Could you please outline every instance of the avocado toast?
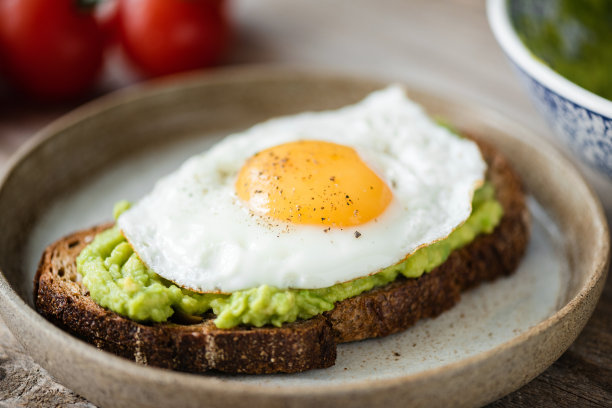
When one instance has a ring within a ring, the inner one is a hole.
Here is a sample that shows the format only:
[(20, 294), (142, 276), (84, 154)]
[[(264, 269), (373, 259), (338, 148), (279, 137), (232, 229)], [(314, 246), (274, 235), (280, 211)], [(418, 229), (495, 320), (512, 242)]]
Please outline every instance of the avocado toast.
[(487, 180), (495, 186), (496, 198), (503, 207), (503, 218), (492, 233), (479, 236), (466, 246), (453, 252), (443, 264), (418, 278), (408, 279), (401, 276), (393, 282), (336, 303), (334, 308), (310, 319), (284, 324), (280, 327), (265, 326), (260, 328), (244, 326), (221, 330), (214, 325), (212, 313), (194, 321), (191, 317), (177, 316), (167, 323), (140, 323), (121, 316), (98, 305), (90, 298), (76, 270), (76, 257), (97, 233), (110, 226), (106, 225), (75, 233), (49, 246), (43, 256), (35, 280), (35, 304), (40, 313), (59, 326), (100, 348), (144, 364), (192, 372), (219, 371), (231, 373), (258, 373), (297, 372), (334, 365), (337, 343), (384, 336), (406, 329), (422, 318), (436, 316), (453, 306), (459, 299), (461, 292), (484, 282), (513, 272), (520, 261), (528, 240), (529, 220), (520, 181), (503, 156), (492, 148), (480, 143), (482, 153), (488, 165)]

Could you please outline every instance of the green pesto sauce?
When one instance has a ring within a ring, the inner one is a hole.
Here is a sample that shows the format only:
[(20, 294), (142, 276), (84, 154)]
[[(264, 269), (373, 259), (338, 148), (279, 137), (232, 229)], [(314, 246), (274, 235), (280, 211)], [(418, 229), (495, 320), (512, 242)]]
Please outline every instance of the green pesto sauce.
[[(96, 303), (117, 313), (138, 321), (164, 322), (176, 312), (186, 315), (200, 315), (210, 310), (216, 314), (215, 325), (220, 328), (229, 328), (242, 324), (259, 327), (268, 324), (277, 326), (300, 319), (306, 319), (334, 308), (335, 302), (358, 295), (375, 287), (386, 285), (402, 275), (408, 278), (416, 278), (442, 264), (454, 250), (468, 244), (479, 234), (492, 232), (501, 219), (503, 211), (501, 205), (495, 200), (493, 187), (487, 183), (475, 192), (472, 213), (465, 223), (454, 231), (445, 239), (416, 251), (404, 261), (384, 269), (373, 275), (321, 289), (280, 289), (266, 285), (227, 294), (201, 294), (180, 288), (149, 270), (140, 260), (116, 226), (97, 235), (91, 244), (86, 247), (77, 258), (77, 267), (91, 296)], [(125, 203), (121, 203), (116, 207), (115, 216), (127, 208)]]
[(509, 10), (515, 29), (526, 46), (537, 57), (561, 75), (580, 86), (607, 99), (612, 100), (612, 0), (555, 0), (527, 1), (514, 0), (509, 2)]

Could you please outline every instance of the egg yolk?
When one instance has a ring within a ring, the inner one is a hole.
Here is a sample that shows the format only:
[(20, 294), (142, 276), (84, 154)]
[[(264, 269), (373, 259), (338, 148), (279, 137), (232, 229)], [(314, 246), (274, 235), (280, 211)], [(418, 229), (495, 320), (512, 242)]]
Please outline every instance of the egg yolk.
[(383, 180), (364, 163), (353, 148), (329, 142), (307, 140), (287, 143), (269, 148), (256, 154), (247, 161), (239, 173), (235, 186), (238, 197), (246, 202), (253, 212), (291, 223), (343, 227), (356, 226), (374, 219), (382, 214), (392, 200), (392, 192)]

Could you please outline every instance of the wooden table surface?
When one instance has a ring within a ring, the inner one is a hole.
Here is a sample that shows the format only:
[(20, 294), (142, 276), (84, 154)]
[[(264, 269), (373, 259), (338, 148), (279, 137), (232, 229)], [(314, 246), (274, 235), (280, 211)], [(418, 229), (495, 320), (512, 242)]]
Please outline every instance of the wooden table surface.
[[(415, 1), (401, 0), (320, 0), (233, 0), (231, 10), (237, 26), (237, 36), (226, 64), (271, 63), (305, 67), (331, 68), (341, 72), (354, 73), (407, 82), (416, 86), (437, 90), (470, 103), (486, 105), (502, 112), (555, 143), (542, 120), (536, 113), (492, 36), (486, 22), (484, 0)], [(612, 280), (609, 279), (595, 313), (578, 339), (562, 357), (540, 376), (519, 390), (491, 404), (492, 407), (527, 407), (538, 406), (571, 407), (581, 406), (612, 407)], [(32, 361), (0, 320), (0, 407), (27, 406), (53, 406), (94, 407), (90, 403), (53, 381), (45, 370)], [(7, 93), (0, 83), (0, 170), (4, 167), (10, 155), (39, 129), (81, 102), (56, 106), (35, 106)], [(107, 66), (96, 95), (126, 86), (138, 80), (115, 55)], [(581, 167), (602, 198), (609, 218), (612, 211), (612, 188), (599, 177)]]

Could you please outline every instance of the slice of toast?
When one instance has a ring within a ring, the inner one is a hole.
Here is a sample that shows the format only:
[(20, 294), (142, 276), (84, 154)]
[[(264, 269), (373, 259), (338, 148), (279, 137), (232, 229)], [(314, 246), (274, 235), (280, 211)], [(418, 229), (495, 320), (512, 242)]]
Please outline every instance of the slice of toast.
[(495, 186), (497, 198), (504, 209), (504, 216), (492, 234), (481, 235), (468, 245), (452, 253), (445, 263), (417, 279), (399, 278), (387, 285), (337, 303), (334, 309), (307, 320), (285, 324), (281, 327), (238, 327), (231, 329), (218, 329), (213, 323), (214, 315), (205, 316), (200, 322), (173, 322), (154, 324), (138, 323), (99, 306), (90, 298), (76, 270), (76, 257), (97, 233), (109, 227), (105, 225), (74, 233), (50, 245), (43, 254), (34, 280), (34, 297), (37, 310), (50, 321), (95, 346), (143, 364), (191, 372), (219, 371), (230, 373), (290, 373), (332, 366), (336, 359), (336, 344), (392, 334), (408, 328), (421, 318), (435, 317), (458, 302), (461, 292), (479, 284), (514, 272), (525, 250), (529, 234), (529, 217), (520, 180), (502, 155), (486, 144), (478, 143), (489, 166), (487, 178)]

